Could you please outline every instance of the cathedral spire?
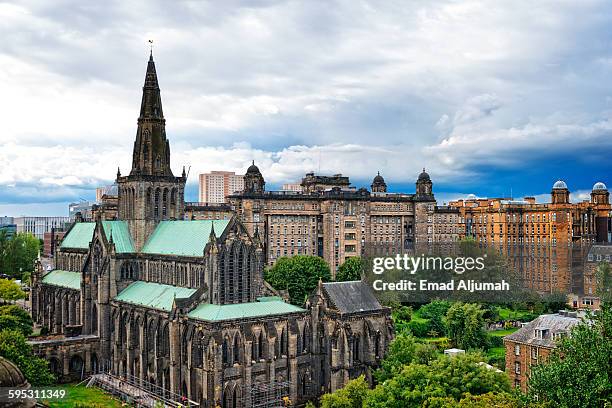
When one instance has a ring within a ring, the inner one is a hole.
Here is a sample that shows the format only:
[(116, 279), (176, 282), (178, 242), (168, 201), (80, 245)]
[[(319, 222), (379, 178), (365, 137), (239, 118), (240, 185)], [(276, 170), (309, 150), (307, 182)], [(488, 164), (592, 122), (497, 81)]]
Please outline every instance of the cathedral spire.
[(142, 98), (136, 138), (134, 146), (132, 170), (129, 175), (160, 176), (173, 176), (170, 166), (170, 149), (165, 130), (165, 121), (162, 106), (160, 89), (154, 59), (151, 51), (146, 70), (144, 85), (142, 89)]

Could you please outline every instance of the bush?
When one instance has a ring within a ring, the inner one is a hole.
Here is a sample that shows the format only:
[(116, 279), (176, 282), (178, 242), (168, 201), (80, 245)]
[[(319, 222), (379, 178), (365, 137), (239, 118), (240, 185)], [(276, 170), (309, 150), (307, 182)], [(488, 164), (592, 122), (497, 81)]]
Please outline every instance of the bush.
[(431, 327), (429, 320), (423, 319), (417, 320), (411, 320), (406, 326), (413, 336), (422, 338), (427, 337)]

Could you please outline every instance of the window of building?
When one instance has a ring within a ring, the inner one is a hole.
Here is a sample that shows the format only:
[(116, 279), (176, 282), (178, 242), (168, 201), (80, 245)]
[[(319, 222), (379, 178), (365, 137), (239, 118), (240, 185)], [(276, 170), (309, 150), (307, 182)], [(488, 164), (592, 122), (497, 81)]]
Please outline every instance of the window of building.
[(520, 376), (521, 372), (521, 366), (520, 362), (516, 361), (518, 362), (515, 362), (515, 366), (514, 370), (515, 374), (519, 374)]
[(519, 356), (520, 354), (520, 346), (521, 345), (517, 344), (516, 343), (514, 351), (516, 356)]

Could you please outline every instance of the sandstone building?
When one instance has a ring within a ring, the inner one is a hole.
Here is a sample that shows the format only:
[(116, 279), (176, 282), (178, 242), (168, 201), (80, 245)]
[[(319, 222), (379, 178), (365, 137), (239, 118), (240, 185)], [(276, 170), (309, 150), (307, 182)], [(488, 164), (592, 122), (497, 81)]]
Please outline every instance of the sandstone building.
[[(31, 341), (35, 351), (49, 360), (52, 370), (63, 379), (77, 378), (104, 370), (145, 387), (157, 386), (164, 393), (183, 396), (202, 407), (251, 407), (271, 397), (254, 392), (263, 389), (276, 389), (276, 397), (286, 397), (297, 407), (320, 395), (340, 388), (351, 378), (364, 374), (371, 380), (371, 370), (379, 364), (393, 335), (389, 309), (382, 306), (363, 282), (320, 283), (303, 307), (287, 304), (263, 283), (264, 249), (258, 230), (244, 225), (239, 218), (211, 220), (185, 219), (184, 188), (187, 175), (175, 176), (171, 168), (171, 158), (155, 65), (151, 56), (147, 68), (131, 169), (127, 176), (117, 172), (117, 218), (108, 220), (101, 211), (94, 222), (77, 221), (70, 227), (55, 254), (53, 270), (45, 274), (40, 263), (32, 277), (31, 307), (33, 318), (50, 336), (37, 337)], [(265, 183), (251, 170), (244, 184), (255, 194), (262, 194)]]
[(281, 257), (303, 254), (322, 256), (327, 262), (334, 274), (338, 267), (349, 257), (364, 255), (365, 251), (379, 246), (389, 253), (402, 252), (414, 249), (414, 244), (432, 242), (431, 224), (434, 213), (435, 202), (430, 176), (424, 171), (418, 177), (415, 194), (389, 193), (383, 177), (379, 174), (374, 178), (370, 191), (364, 188), (358, 189), (351, 187), (349, 178), (341, 175), (325, 176), (309, 173), (303, 178), (301, 191), (266, 191), (264, 177), (255, 163), (248, 168), (245, 176), (245, 189), (239, 194), (230, 195), (229, 201), (238, 217), (251, 234), (257, 231), (263, 239), (264, 257), (269, 266)]

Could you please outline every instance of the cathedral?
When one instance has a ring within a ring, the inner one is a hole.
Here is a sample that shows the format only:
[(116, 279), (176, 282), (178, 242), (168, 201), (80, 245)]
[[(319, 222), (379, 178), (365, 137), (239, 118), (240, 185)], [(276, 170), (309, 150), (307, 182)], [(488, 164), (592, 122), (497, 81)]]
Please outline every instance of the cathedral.
[[(371, 382), (372, 370), (378, 366), (393, 336), (390, 310), (379, 303), (368, 286), (360, 281), (320, 283), (302, 307), (288, 304), (263, 280), (264, 244), (258, 231), (249, 231), (237, 216), (227, 220), (195, 220), (185, 217), (185, 170), (179, 177), (173, 174), (160, 92), (152, 54), (147, 66), (130, 173), (123, 176), (118, 169), (116, 181), (118, 188), (117, 216), (112, 219), (98, 215), (92, 223), (78, 218), (58, 245), (51, 270), (45, 270), (39, 262), (32, 278), (31, 307), (34, 322), (42, 328), (44, 335), (30, 340), (34, 350), (49, 361), (52, 370), (60, 380), (78, 380), (95, 373), (104, 372), (190, 400), (194, 407), (241, 407), (264, 406), (276, 397), (293, 406), (302, 406), (308, 401), (343, 387), (348, 380), (363, 374)], [(263, 189), (263, 182), (255, 177), (246, 184), (248, 189)]]

